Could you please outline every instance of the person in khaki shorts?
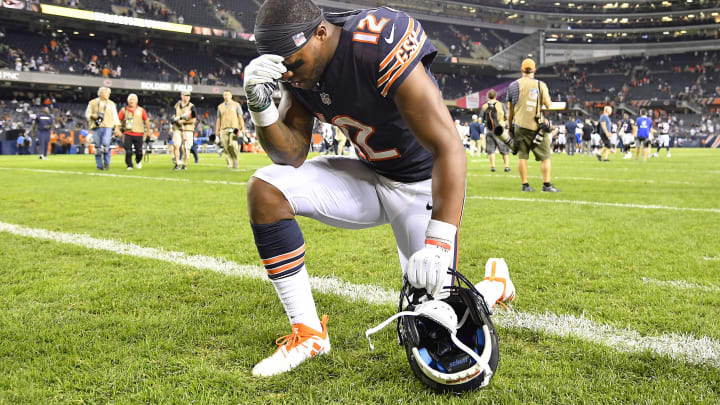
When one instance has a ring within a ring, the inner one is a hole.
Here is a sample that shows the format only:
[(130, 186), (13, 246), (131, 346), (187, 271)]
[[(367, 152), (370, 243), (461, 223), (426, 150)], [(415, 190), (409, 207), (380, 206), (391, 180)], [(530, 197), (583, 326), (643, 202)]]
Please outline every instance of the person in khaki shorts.
[(173, 156), (175, 164), (174, 170), (180, 170), (180, 148), (183, 148), (182, 170), (187, 170), (188, 158), (190, 154), (190, 150), (194, 142), (194, 129), (197, 118), (197, 113), (195, 107), (190, 101), (191, 92), (184, 90), (181, 94), (181, 100), (174, 105), (174, 114), (171, 120), (173, 125), (172, 142), (173, 140)]
[[(506, 123), (504, 108), (497, 99), (497, 94), (495, 90), (488, 91), (488, 101), (481, 108), (481, 113), (485, 126), (485, 144), (487, 153), (491, 166), (491, 172), (495, 172), (495, 155), (496, 149), (502, 155), (505, 172), (510, 172), (509, 163), (509, 153), (508, 146), (500, 140)], [(500, 136), (496, 136), (495, 133), (500, 133)], [(494, 114), (489, 113), (494, 109)]]
[(216, 133), (220, 138), (221, 144), (226, 154), (226, 159), (228, 168), (239, 168), (239, 161), (240, 149), (238, 143), (238, 137), (245, 134), (245, 124), (243, 118), (243, 113), (240, 104), (232, 100), (232, 94), (229, 90), (225, 90), (223, 94), (224, 102), (218, 106), (218, 110), (216, 126)]
[(534, 78), (535, 70), (535, 62), (531, 59), (525, 59), (521, 65), (522, 77), (510, 85), (508, 89), (508, 127), (514, 141), (513, 152), (517, 151), (519, 160), (518, 167), (522, 183), (522, 191), (527, 192), (535, 191), (529, 184), (527, 178), (527, 161), (531, 150), (536, 160), (541, 162), (541, 170), (543, 178), (543, 192), (560, 192), (551, 184), (551, 168), (550, 131), (541, 130), (541, 123), (549, 129), (549, 122), (541, 116), (542, 105), (549, 109), (551, 105), (549, 91), (545, 83)]

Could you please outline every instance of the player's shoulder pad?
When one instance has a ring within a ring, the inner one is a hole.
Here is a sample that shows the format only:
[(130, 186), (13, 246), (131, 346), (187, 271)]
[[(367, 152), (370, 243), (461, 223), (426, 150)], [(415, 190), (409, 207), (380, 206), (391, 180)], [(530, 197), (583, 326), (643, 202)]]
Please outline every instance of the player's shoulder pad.
[(374, 75), (377, 79), (378, 90), (383, 96), (387, 96), (394, 84), (403, 82), (398, 80), (405, 75), (408, 68), (415, 65), (417, 60), (422, 59), (422, 53), (425, 43), (429, 40), (420, 23), (404, 12), (387, 7), (381, 7), (362, 11), (353, 16), (344, 27), (352, 32), (352, 40), (355, 48), (361, 52), (354, 52), (374, 69)]

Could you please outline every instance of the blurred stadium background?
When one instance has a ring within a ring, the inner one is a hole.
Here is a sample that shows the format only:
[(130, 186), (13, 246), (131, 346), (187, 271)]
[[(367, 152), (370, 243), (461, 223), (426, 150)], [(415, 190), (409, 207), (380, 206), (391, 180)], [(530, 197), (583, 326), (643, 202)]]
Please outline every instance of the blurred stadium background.
[[(604, 2), (587, 0), (573, 1), (466, 0), (447, 2), (425, 0), (369, 1), (317, 1), (328, 12), (385, 5), (406, 11), (421, 21), (440, 53), (432, 67), (443, 94), (455, 118), (467, 123), (473, 110), (484, 103), (484, 90), (491, 88), (501, 89), (518, 75), (520, 61), (527, 56), (539, 61), (538, 77), (548, 83), (558, 110), (551, 117), (558, 123), (573, 117), (597, 119), (604, 105), (612, 104), (617, 112), (636, 116), (640, 107), (651, 109), (654, 118), (671, 121), (673, 145), (717, 147), (719, 143), (715, 133), (720, 105), (719, 2), (709, 0)], [(226, 87), (242, 99), (243, 68), (256, 54), (253, 41), (254, 20), (260, 1), (176, 0), (63, 0), (45, 1), (3, 0), (0, 10), (0, 121), (2, 128), (2, 154), (15, 154), (17, 134), (29, 130), (30, 122), (42, 105), (51, 105), (58, 120), (53, 138), (59, 150), (76, 151), (86, 125), (82, 116), (87, 102), (101, 85), (113, 88), (112, 98), (122, 106), (128, 93), (134, 92), (140, 95), (140, 104), (147, 107), (161, 148), (169, 135), (168, 110), (181, 90), (191, 90), (202, 117), (196, 133), (202, 143), (214, 124), (214, 113)]]

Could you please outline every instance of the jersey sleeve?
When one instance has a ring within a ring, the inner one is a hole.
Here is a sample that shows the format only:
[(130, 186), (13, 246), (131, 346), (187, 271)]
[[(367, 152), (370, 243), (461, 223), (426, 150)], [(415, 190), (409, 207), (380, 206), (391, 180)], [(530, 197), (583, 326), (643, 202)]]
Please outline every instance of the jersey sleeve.
[(142, 117), (143, 121), (147, 121), (149, 118), (149, 117), (146, 110), (143, 108), (142, 110), (143, 114), (142, 112)]
[(119, 111), (118, 116), (118, 117), (121, 121), (122, 120), (124, 119), (124, 115), (125, 109), (123, 108)]
[(514, 106), (518, 104), (519, 94), (519, 85), (518, 81), (514, 81), (509, 85), (508, 90), (506, 96), (506, 102), (510, 103)]
[[(375, 56), (376, 84), (381, 96), (392, 98), (400, 86), (420, 61), (428, 69), (438, 51), (431, 43), (420, 22), (405, 13), (386, 8), (378, 8), (360, 20), (357, 28), (364, 27), (370, 31), (374, 29), (378, 31), (376, 49)], [(353, 41), (357, 41), (356, 34), (362, 31), (358, 30), (353, 36)]]

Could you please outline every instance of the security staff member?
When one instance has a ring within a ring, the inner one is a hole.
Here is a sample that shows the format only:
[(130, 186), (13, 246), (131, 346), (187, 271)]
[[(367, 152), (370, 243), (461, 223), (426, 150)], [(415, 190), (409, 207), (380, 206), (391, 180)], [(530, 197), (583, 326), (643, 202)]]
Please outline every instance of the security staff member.
[(125, 150), (125, 161), (127, 166), (127, 170), (133, 170), (132, 156), (133, 148), (135, 149), (135, 162), (138, 169), (142, 168), (143, 148), (143, 142), (145, 137), (149, 137), (151, 132), (151, 125), (146, 110), (138, 105), (138, 96), (135, 94), (130, 94), (127, 99), (127, 106), (121, 109), (119, 113), (119, 118), (123, 127), (123, 146)]
[(541, 131), (541, 123), (549, 128), (549, 123), (542, 116), (541, 111), (542, 105), (549, 109), (551, 105), (551, 100), (548, 88), (546, 84), (534, 78), (535, 70), (535, 62), (531, 59), (525, 59), (521, 64), (522, 77), (511, 84), (508, 89), (508, 126), (513, 137), (518, 153), (519, 160), (518, 167), (522, 183), (522, 191), (534, 191), (527, 181), (527, 161), (529, 157), (529, 152), (532, 151), (536, 160), (541, 162), (541, 170), (543, 178), (543, 192), (560, 192), (551, 184), (550, 137), (549, 132)]
[(230, 90), (225, 90), (223, 94), (224, 102), (218, 106), (217, 120), (215, 132), (220, 139), (223, 148), (226, 154), (226, 159), (228, 168), (239, 168), (239, 159), (240, 149), (238, 143), (239, 136), (244, 136), (246, 132), (242, 109), (239, 103), (232, 100), (232, 94)]
[(43, 107), (40, 114), (36, 118), (32, 128), (33, 133), (35, 138), (37, 138), (39, 147), (38, 151), (40, 160), (47, 160), (48, 146), (50, 139), (51, 131), (54, 121), (54, 117), (51, 115), (48, 107)]
[(92, 133), (95, 152), (96, 166), (98, 170), (109, 170), (110, 158), (111, 154), (110, 145), (113, 129), (116, 136), (121, 137), (119, 118), (116, 105), (113, 101), (109, 99), (111, 91), (108, 87), (100, 87), (98, 90), (98, 97), (90, 101), (86, 109), (85, 115)]
[(194, 129), (197, 118), (197, 113), (195, 107), (190, 101), (191, 94), (188, 90), (181, 93), (181, 99), (174, 106), (175, 113), (171, 120), (173, 124), (173, 133), (172, 137), (173, 147), (173, 156), (175, 164), (174, 170), (180, 170), (180, 148), (183, 148), (182, 170), (187, 170), (188, 157), (194, 142)]

